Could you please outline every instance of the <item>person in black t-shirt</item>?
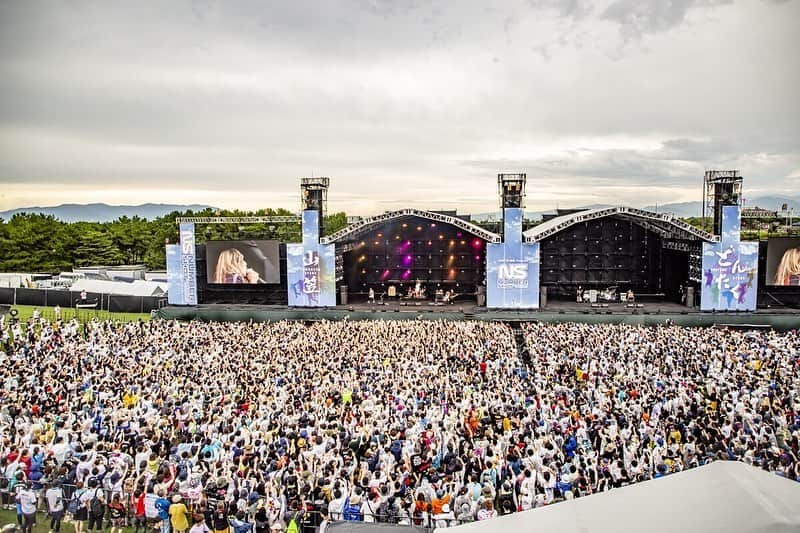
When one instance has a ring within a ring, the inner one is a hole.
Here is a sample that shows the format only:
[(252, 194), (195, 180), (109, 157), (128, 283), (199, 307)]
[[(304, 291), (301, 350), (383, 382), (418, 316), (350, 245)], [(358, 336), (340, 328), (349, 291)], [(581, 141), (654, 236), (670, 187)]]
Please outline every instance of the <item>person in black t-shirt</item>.
[(228, 533), (230, 528), (230, 524), (226, 510), (226, 505), (222, 502), (218, 502), (212, 514), (211, 519), (211, 529), (218, 533)]

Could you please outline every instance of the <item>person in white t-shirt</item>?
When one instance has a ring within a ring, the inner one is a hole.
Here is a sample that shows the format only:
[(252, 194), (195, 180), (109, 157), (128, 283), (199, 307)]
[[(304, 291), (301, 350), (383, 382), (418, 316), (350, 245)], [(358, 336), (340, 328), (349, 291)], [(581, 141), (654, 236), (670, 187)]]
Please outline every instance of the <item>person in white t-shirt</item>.
[(337, 488), (333, 490), (333, 497), (328, 505), (328, 509), (329, 517), (331, 521), (335, 521), (342, 520), (342, 513), (346, 498), (342, 494), (341, 489)]
[(36, 492), (32, 490), (30, 482), (26, 482), (25, 486), (19, 491), (18, 496), (23, 518), (23, 533), (32, 533), (34, 527), (36, 522), (36, 515), (38, 500)]
[(64, 496), (63, 489), (59, 481), (55, 481), (51, 487), (45, 492), (45, 497), (48, 513), (50, 517), (50, 530), (54, 533), (59, 533), (62, 519), (64, 514)]

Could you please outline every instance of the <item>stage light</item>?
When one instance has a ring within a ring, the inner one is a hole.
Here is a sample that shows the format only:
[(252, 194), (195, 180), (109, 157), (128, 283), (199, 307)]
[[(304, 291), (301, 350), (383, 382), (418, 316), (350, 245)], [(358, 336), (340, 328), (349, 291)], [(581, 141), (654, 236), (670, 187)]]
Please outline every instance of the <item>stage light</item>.
[(440, 234), (439, 237), (439, 238), (441, 241), (444, 237), (444, 235)]
[(417, 228), (417, 231), (421, 231), (422, 229), (421, 225), (420, 227), (419, 225)]
[(427, 243), (429, 247), (430, 246), (432, 245), (432, 241), (429, 240)]
[(377, 235), (379, 238), (384, 236), (383, 235), (382, 233), (378, 233)]
[(403, 223), (402, 226), (403, 228), (407, 228), (408, 226), (408, 224), (407, 223)]
[(436, 227), (436, 224), (435, 223), (431, 223), (430, 226), (432, 227)]
[(464, 245), (465, 243), (465, 241), (463, 240), (459, 242), (461, 243), (459, 244)]

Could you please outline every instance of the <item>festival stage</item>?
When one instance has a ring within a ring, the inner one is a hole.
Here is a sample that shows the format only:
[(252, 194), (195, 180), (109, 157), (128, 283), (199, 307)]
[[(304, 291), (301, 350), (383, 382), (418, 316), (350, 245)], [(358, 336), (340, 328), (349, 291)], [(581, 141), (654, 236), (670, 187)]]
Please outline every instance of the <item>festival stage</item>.
[(213, 321), (261, 321), (297, 320), (306, 321), (333, 320), (482, 320), (516, 322), (523, 321), (632, 324), (649, 326), (664, 325), (669, 321), (677, 325), (692, 327), (722, 326), (764, 328), (783, 330), (800, 328), (800, 313), (793, 309), (780, 310), (766, 309), (753, 312), (702, 312), (671, 302), (642, 303), (640, 307), (632, 308), (623, 303), (612, 303), (605, 307), (593, 307), (589, 304), (558, 301), (550, 301), (546, 308), (538, 310), (521, 310), (489, 309), (470, 303), (446, 305), (434, 305), (432, 301), (406, 305), (391, 303), (385, 305), (362, 303), (325, 308), (306, 308), (283, 306), (245, 305), (228, 305), (168, 306), (158, 310), (158, 316), (167, 319)]

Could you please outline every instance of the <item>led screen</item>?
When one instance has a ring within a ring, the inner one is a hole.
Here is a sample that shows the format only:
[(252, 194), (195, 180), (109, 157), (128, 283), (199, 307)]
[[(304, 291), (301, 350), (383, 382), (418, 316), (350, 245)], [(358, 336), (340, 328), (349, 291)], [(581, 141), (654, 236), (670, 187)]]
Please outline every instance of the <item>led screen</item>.
[(206, 255), (207, 277), (209, 284), (254, 284), (258, 283), (275, 284), (280, 283), (279, 242), (274, 240), (249, 240), (245, 241), (210, 241), (206, 243)]

